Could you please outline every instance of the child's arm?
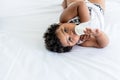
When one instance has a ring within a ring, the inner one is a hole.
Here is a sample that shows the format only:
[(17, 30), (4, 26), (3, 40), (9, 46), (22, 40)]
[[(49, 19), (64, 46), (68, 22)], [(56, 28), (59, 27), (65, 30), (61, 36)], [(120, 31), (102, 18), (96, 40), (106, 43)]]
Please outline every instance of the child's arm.
[(86, 28), (85, 32), (84, 30), (85, 34), (90, 34), (91, 36), (92, 37), (84, 42), (85, 43), (79, 44), (82, 46), (87, 47), (91, 47), (102, 48), (107, 46), (109, 42), (109, 40), (106, 34), (98, 29), (96, 29)]
[(90, 16), (88, 8), (86, 5), (87, 4), (83, 1), (77, 1), (72, 3), (70, 3), (72, 4), (65, 9), (64, 10), (60, 17), (60, 21), (61, 23), (65, 23), (69, 21), (71, 19), (77, 16), (80, 17), (80, 22), (85, 22), (89, 20), (90, 18)]

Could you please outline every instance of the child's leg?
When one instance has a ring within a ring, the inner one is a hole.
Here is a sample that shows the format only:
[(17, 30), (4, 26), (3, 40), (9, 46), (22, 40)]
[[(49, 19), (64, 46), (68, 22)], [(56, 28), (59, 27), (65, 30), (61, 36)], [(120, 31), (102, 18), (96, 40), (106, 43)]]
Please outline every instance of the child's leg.
[(105, 9), (105, 0), (89, 0), (90, 2), (99, 4), (103, 9), (104, 11)]
[(62, 2), (62, 6), (64, 9), (67, 8), (67, 0), (65, 0)]
[(67, 22), (71, 19), (77, 16), (80, 17), (80, 22), (85, 22), (89, 20), (90, 18), (88, 7), (86, 5), (84, 1), (76, 1), (76, 2), (72, 4), (64, 10), (60, 17), (60, 22), (62, 23), (66, 23)]
[(62, 4), (62, 5), (64, 9), (67, 8), (68, 5), (73, 2), (78, 1), (85, 1), (83, 0), (64, 0)]
[(67, 2), (67, 6), (73, 2), (80, 1), (85, 1), (83, 0), (66, 0)]

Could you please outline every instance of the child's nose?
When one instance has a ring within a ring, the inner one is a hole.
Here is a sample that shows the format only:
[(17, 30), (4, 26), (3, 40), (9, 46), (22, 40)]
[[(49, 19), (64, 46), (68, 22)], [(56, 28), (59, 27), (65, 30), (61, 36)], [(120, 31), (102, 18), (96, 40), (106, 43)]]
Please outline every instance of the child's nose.
[(73, 31), (70, 31), (70, 35), (74, 35)]
[(76, 35), (73, 34), (71, 35), (70, 36), (74, 42), (76, 39)]

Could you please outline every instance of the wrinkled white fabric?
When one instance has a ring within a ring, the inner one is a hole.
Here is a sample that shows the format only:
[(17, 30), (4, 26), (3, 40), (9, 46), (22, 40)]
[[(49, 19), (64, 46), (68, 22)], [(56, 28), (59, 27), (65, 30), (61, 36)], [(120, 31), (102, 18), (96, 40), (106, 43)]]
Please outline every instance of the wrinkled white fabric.
[(63, 10), (61, 6), (62, 0), (53, 0), (55, 1), (47, 0), (2, 0), (2, 4), (0, 0), (0, 6), (4, 3), (4, 7), (0, 7), (0, 80), (120, 80), (120, 35), (119, 37), (120, 31), (120, 9), (118, 9), (120, 5), (119, 0), (106, 0), (105, 25), (104, 29), (110, 40), (110, 43), (106, 48), (100, 49), (86, 47), (82, 47), (78, 46), (73, 47), (72, 51), (67, 53), (61, 54), (54, 53), (47, 50), (46, 50), (43, 38), (43, 34), (49, 26), (51, 24), (59, 21), (59, 17)]

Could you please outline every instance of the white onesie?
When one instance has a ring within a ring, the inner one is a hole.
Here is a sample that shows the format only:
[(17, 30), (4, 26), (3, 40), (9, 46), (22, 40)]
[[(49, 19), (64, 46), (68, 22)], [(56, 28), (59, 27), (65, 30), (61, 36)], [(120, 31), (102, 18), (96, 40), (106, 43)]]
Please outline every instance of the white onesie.
[(68, 21), (70, 23), (74, 23), (78, 25), (75, 27), (75, 30), (76, 34), (80, 35), (83, 34), (83, 30), (87, 27), (97, 28), (103, 30), (104, 28), (104, 17), (102, 7), (101, 9), (100, 5), (91, 3), (92, 2), (86, 1), (85, 1), (88, 8), (90, 12), (90, 16), (91, 14), (90, 19), (88, 22), (80, 23), (80, 18), (78, 17), (76, 17)]

